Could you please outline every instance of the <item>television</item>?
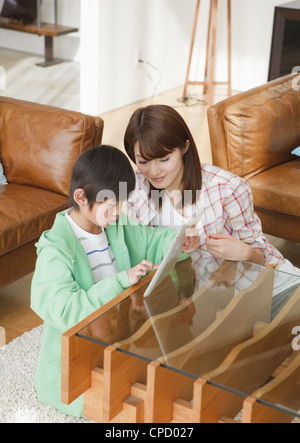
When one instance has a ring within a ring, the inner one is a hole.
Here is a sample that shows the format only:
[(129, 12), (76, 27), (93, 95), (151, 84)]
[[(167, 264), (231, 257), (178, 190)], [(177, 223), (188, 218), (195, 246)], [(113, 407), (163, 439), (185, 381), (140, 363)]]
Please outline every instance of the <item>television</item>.
[(298, 0), (275, 7), (275, 11), (273, 33), (268, 81), (270, 81), (283, 76), (291, 74), (294, 68), (300, 65), (300, 1)]

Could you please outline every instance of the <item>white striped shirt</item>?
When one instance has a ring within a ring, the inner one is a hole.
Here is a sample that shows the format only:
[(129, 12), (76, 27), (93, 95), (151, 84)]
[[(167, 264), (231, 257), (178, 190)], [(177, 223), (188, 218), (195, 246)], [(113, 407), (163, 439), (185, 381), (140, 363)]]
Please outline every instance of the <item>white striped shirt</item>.
[(109, 243), (107, 237), (105, 230), (103, 229), (101, 234), (95, 235), (84, 230), (79, 226), (75, 222), (70, 216), (68, 210), (66, 217), (75, 235), (78, 239), (86, 253), (91, 267), (95, 283), (107, 277), (114, 275), (119, 272), (117, 264)]

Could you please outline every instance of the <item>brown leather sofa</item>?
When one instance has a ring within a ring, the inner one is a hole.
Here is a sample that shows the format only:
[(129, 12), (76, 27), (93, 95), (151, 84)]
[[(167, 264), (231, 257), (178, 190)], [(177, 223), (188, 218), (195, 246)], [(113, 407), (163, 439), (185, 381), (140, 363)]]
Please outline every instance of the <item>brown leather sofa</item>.
[(264, 233), (300, 243), (300, 159), (291, 153), (293, 149), (300, 146), (300, 90), (295, 79), (295, 74), (278, 79), (259, 87), (232, 97), (209, 108), (208, 113), (208, 120), (213, 160), (213, 164), (234, 173), (248, 181), (253, 191), (255, 209), (262, 222)]
[(8, 184), (0, 186), (0, 290), (34, 270), (36, 255), (35, 243), (43, 232), (51, 227), (58, 212), (68, 207), (69, 180), (74, 163), (80, 154), (88, 148), (101, 144), (103, 129), (103, 120), (82, 114), (53, 107), (7, 98), (0, 98), (0, 151), (3, 165)]

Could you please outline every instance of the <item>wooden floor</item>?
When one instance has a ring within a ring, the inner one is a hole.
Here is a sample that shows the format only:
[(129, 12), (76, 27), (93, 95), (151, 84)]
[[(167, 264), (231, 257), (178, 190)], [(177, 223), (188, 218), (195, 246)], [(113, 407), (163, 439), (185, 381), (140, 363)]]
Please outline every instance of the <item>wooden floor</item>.
[[(66, 109), (79, 110), (79, 65), (75, 63), (65, 63), (45, 69), (38, 68), (34, 65), (43, 59), (34, 56), (6, 50), (0, 48), (1, 65), (5, 67), (7, 74), (7, 88), (4, 95), (66, 108)], [(212, 163), (207, 120), (207, 105), (201, 95), (201, 90), (194, 88), (187, 92), (194, 96), (187, 107), (179, 101), (184, 88), (180, 88), (143, 101), (129, 105), (101, 116), (104, 120), (104, 130), (103, 143), (115, 146), (123, 150), (123, 136), (130, 117), (136, 108), (151, 104), (165, 104), (175, 107), (182, 115), (188, 124), (195, 139), (202, 163)], [(30, 290), (32, 275), (29, 275), (0, 292), (0, 325), (6, 328), (6, 343), (43, 323), (30, 308)], [(270, 241), (296, 266), (300, 267), (300, 244), (270, 237)], [(215, 103), (226, 98), (226, 89), (217, 89), (215, 95)], [(61, 91), (57, 90), (56, 85), (61, 85)], [(1, 344), (2, 334), (0, 329), (0, 346)]]

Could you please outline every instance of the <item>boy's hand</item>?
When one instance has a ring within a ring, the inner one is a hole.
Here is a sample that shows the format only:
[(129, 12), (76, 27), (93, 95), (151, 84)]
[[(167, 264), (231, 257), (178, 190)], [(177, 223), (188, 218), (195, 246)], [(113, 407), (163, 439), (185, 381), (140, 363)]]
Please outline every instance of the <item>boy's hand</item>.
[(133, 268), (129, 269), (127, 272), (128, 278), (131, 285), (138, 283), (141, 277), (147, 275), (148, 272), (158, 269), (159, 266), (153, 265), (153, 263), (149, 261), (145, 260), (142, 261), (142, 262)]

